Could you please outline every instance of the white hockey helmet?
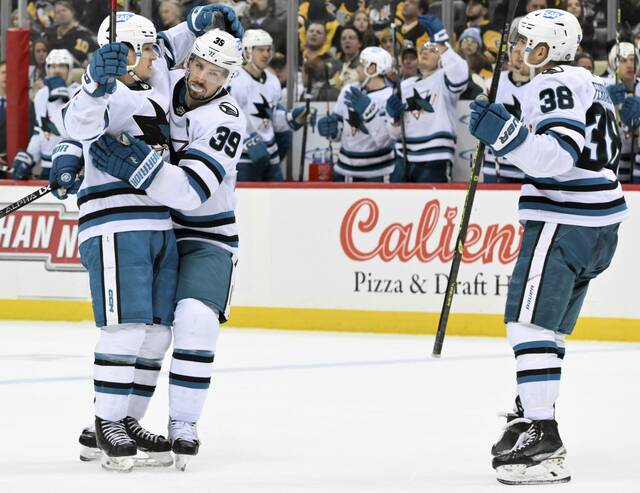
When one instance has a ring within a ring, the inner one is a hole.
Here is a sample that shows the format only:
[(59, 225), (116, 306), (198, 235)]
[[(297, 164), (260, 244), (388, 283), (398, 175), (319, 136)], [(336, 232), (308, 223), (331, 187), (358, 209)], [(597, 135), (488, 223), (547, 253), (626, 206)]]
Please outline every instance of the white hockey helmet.
[(74, 61), (73, 57), (70, 52), (66, 49), (52, 49), (48, 54), (46, 58), (45, 63), (47, 68), (51, 65), (67, 65), (70, 71), (73, 67)]
[(366, 73), (368, 77), (367, 69), (374, 63), (376, 67), (376, 72), (373, 76), (384, 76), (392, 67), (392, 57), (387, 51), (380, 47), (366, 47), (360, 54), (360, 61), (364, 67)]
[(243, 64), (242, 47), (241, 41), (230, 34), (219, 29), (213, 29), (198, 37), (195, 41), (189, 56), (189, 61), (196, 56), (221, 68), (226, 69), (228, 73), (225, 81), (222, 87), (226, 87), (237, 73)]
[[(550, 61), (568, 62), (573, 60), (578, 47), (582, 39), (582, 30), (578, 20), (574, 15), (566, 11), (557, 9), (542, 9), (530, 13), (521, 19), (518, 28), (518, 34), (525, 37), (527, 41), (524, 56), (524, 61), (529, 67), (536, 68), (544, 66)], [(541, 63), (534, 65), (528, 62), (529, 55), (539, 44), (545, 44), (550, 48), (547, 57)]]
[[(147, 18), (137, 14), (129, 12), (116, 12), (116, 34), (115, 41), (129, 44), (133, 49), (136, 56), (136, 66), (142, 54), (143, 45), (156, 42), (156, 29), (153, 23)], [(99, 28), (97, 38), (98, 43), (101, 47), (109, 43), (109, 34), (110, 18), (106, 17), (102, 22)]]
[(622, 58), (626, 58), (630, 57), (635, 56), (636, 60), (636, 64), (640, 64), (640, 55), (637, 48), (633, 44), (629, 42), (621, 42), (613, 46), (610, 51), (608, 57), (608, 65), (611, 72), (614, 73), (616, 72), (619, 66), (619, 60)]
[(242, 39), (242, 44), (243, 52), (247, 60), (250, 60), (251, 51), (254, 47), (261, 46), (273, 46), (273, 38), (267, 31), (260, 29), (249, 29), (246, 30)]

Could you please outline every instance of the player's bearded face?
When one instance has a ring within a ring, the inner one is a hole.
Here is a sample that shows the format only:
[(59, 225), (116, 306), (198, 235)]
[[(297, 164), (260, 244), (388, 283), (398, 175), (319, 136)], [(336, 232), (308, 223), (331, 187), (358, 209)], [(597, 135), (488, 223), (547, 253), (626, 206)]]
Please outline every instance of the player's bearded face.
[(196, 57), (189, 62), (189, 74), (187, 80), (187, 88), (189, 95), (193, 100), (198, 101), (206, 100), (214, 96), (224, 82), (228, 73), (226, 70), (198, 57)]
[(61, 77), (66, 80), (67, 80), (69, 73), (69, 67), (65, 64), (52, 64), (47, 67), (47, 71), (49, 76), (57, 76)]

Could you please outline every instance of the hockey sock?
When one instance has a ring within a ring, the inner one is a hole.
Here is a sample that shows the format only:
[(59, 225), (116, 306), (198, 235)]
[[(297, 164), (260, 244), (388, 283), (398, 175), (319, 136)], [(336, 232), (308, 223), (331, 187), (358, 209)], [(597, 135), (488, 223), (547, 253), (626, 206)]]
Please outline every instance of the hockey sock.
[(174, 343), (169, 382), (170, 418), (181, 421), (197, 422), (203, 409), (211, 379), (215, 349), (219, 332), (218, 314), (198, 300), (189, 298), (180, 300), (176, 309), (174, 325)]
[(145, 337), (145, 326), (141, 324), (121, 324), (101, 328), (99, 338), (95, 348), (94, 363), (95, 414), (104, 420), (117, 421), (124, 418), (127, 414), (129, 397), (132, 392), (136, 358)]
[(148, 325), (143, 343), (135, 362), (135, 370), (132, 393), (129, 398), (128, 409), (128, 415), (138, 420), (143, 418), (148, 408), (151, 398), (154, 393), (165, 354), (171, 342), (171, 331), (170, 327), (161, 325)]
[(516, 323), (507, 323), (507, 330), (508, 339), (514, 351), (517, 363), (517, 380), (518, 394), (521, 400), (524, 411), (524, 417), (534, 420), (554, 419), (554, 406), (559, 394), (559, 390), (562, 361), (559, 357), (559, 350), (555, 332), (532, 324)]

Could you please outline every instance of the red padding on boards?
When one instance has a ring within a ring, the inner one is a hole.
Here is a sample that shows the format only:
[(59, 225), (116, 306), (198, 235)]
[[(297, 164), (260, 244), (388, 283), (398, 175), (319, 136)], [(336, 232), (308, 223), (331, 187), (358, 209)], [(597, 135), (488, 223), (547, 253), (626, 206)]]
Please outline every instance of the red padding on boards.
[(15, 155), (19, 150), (27, 147), (28, 141), (29, 99), (29, 87), (28, 72), (30, 57), (29, 51), (30, 31), (26, 29), (11, 28), (7, 30), (6, 42), (7, 64), (6, 68), (7, 74), (6, 86), (7, 92), (7, 129), (6, 133), (7, 145), (7, 163), (11, 164)]

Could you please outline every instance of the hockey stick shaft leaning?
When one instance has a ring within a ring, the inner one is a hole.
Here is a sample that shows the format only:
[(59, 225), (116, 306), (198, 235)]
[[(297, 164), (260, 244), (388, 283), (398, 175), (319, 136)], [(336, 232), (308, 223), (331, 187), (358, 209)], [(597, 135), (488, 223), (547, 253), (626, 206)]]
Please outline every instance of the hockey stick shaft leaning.
[(54, 185), (48, 185), (39, 189), (35, 191), (15, 202), (9, 205), (0, 211), (0, 219), (1, 219), (10, 214), (34, 201), (44, 196), (49, 193), (58, 186), (54, 187), (55, 183)]
[(305, 91), (305, 111), (307, 116), (304, 123), (303, 129), (301, 151), (300, 159), (299, 180), (297, 181), (302, 182), (304, 179), (305, 162), (306, 154), (307, 141), (308, 131), (308, 116), (310, 111), (311, 93), (311, 89), (312, 87), (310, 74), (307, 74), (308, 80), (307, 87)]
[[(402, 103), (402, 99), (400, 63), (397, 51), (397, 40), (396, 31), (397, 27), (395, 23), (391, 23), (392, 45), (393, 54), (396, 71), (396, 76), (397, 80), (395, 85), (398, 97)], [(406, 136), (404, 116), (404, 111), (400, 115), (400, 120), (403, 160), (405, 167), (404, 179), (406, 183), (410, 180), (411, 172), (410, 165), (407, 158)]]
[(111, 43), (115, 42), (116, 38), (116, 20), (117, 4), (117, 0), (111, 0), (110, 12), (109, 31), (109, 42)]
[[(437, 357), (441, 355), (448, 320), (457, 283), (457, 277), (464, 250), (464, 246), (480, 172), (484, 159), (485, 145), (478, 141), (474, 156), (469, 185), (462, 211), (460, 224), (443, 303), (433, 349), (432, 356)], [(508, 12), (502, 30), (497, 58), (489, 93), (489, 102), (495, 102), (500, 76), (500, 71), (506, 52), (510, 28), (519, 0), (510, 0), (508, 7)]]

